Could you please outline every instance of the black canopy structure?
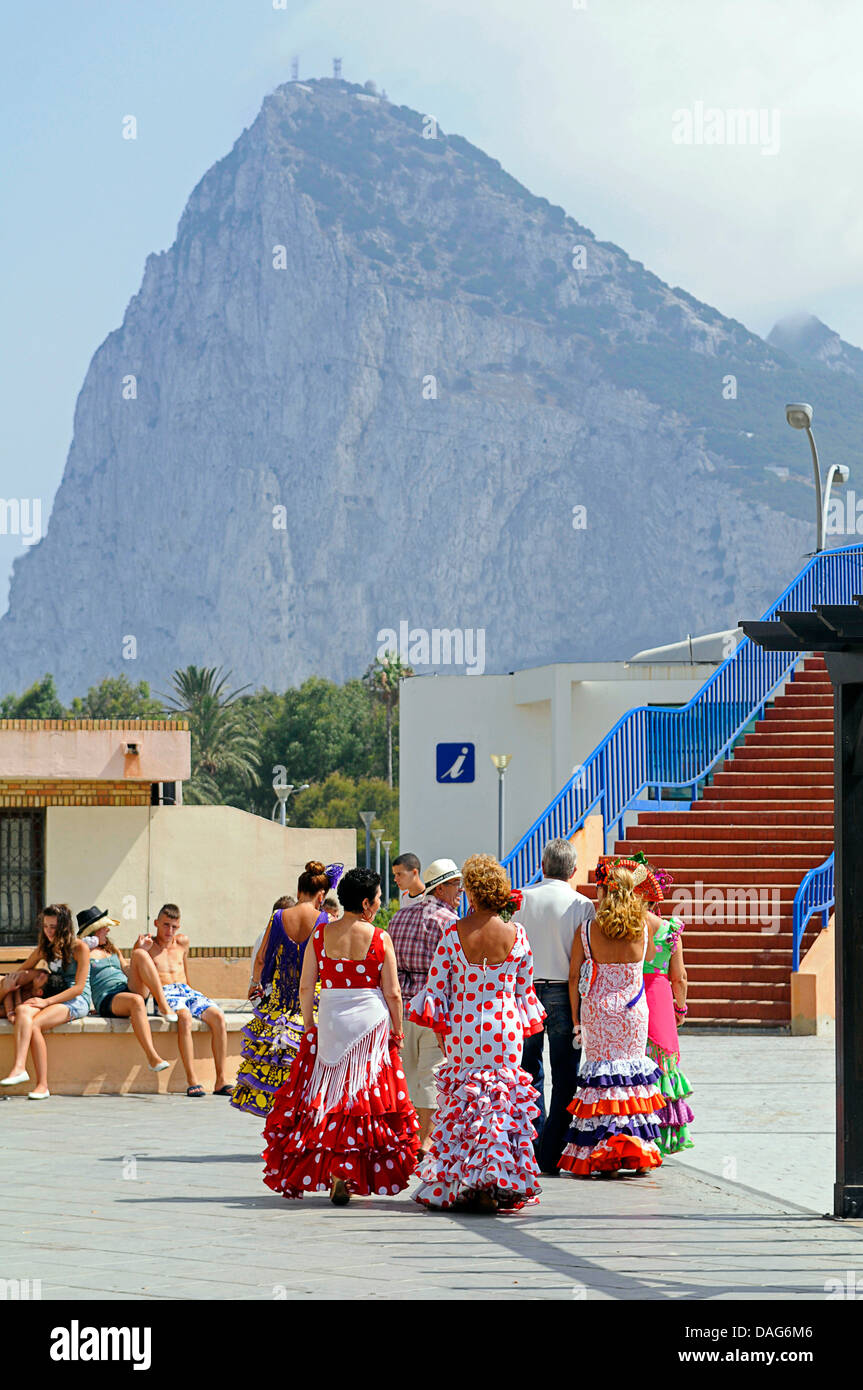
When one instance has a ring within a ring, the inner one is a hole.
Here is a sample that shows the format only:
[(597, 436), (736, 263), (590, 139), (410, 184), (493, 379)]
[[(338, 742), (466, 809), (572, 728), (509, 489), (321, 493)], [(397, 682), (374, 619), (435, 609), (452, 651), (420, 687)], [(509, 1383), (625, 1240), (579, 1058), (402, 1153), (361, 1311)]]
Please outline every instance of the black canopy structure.
[(837, 1132), (834, 1216), (844, 1218), (863, 1218), (863, 595), (855, 595), (853, 604), (821, 604), (806, 612), (780, 611), (774, 621), (743, 621), (740, 625), (748, 638), (766, 650), (823, 653), (834, 692), (834, 779), (836, 1019)]

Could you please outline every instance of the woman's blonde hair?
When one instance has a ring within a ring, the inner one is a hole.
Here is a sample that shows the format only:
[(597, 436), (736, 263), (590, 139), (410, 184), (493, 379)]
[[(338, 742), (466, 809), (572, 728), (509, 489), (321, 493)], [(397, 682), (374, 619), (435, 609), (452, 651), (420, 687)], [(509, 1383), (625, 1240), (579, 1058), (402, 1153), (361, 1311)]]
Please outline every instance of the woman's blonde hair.
[(634, 879), (630, 870), (617, 866), (609, 874), (606, 886), (606, 894), (596, 913), (596, 924), (605, 936), (613, 940), (639, 940), (643, 934), (647, 910), (645, 902), (634, 892)]
[(502, 911), (509, 902), (512, 890), (509, 878), (501, 865), (493, 856), (478, 854), (467, 858), (462, 869), (462, 880), (464, 891), (470, 895), (477, 907), (497, 912)]

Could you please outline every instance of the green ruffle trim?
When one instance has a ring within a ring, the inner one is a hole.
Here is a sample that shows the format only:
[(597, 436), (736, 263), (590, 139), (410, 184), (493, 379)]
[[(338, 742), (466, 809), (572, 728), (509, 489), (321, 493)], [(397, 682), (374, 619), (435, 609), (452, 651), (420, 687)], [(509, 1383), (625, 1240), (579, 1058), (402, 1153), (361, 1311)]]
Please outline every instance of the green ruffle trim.
[(692, 1088), (684, 1075), (676, 1066), (673, 1069), (663, 1073), (660, 1084), (661, 1093), (667, 1098), (675, 1100), (683, 1099), (692, 1094)]
[(661, 1153), (667, 1156), (695, 1146), (690, 1136), (688, 1124), (677, 1127), (659, 1126), (659, 1136), (657, 1143)]
[(671, 1100), (681, 1100), (692, 1094), (692, 1088), (686, 1077), (679, 1068), (675, 1057), (662, 1051), (658, 1046), (648, 1041), (647, 1052), (651, 1059), (655, 1061), (661, 1070), (660, 1089), (663, 1096)]

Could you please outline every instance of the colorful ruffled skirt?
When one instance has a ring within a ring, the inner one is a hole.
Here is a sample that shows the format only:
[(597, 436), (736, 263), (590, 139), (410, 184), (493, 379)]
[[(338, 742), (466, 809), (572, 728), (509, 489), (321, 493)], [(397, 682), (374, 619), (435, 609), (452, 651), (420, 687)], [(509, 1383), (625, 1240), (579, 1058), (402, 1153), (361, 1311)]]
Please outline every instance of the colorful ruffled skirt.
[(622, 1169), (645, 1171), (661, 1165), (662, 1158), (658, 1143), (660, 1133), (655, 1114), (665, 1105), (659, 1086), (660, 1070), (647, 1056), (635, 1057), (582, 1062), (575, 1098), (568, 1108), (574, 1118), (560, 1162), (560, 1171), (584, 1177), (601, 1172), (613, 1172)]
[(679, 1068), (679, 1045), (672, 990), (667, 976), (659, 972), (645, 975), (645, 990), (649, 1011), (647, 1054), (658, 1066), (661, 1074), (660, 1087), (665, 1104), (654, 1117), (659, 1129), (658, 1146), (665, 1156), (694, 1146), (687, 1127), (694, 1117), (686, 1098), (692, 1093), (690, 1084)]
[(693, 1091), (687, 1079), (679, 1068), (677, 1055), (665, 1052), (655, 1043), (649, 1040), (647, 1046), (648, 1055), (658, 1066), (660, 1073), (660, 1089), (666, 1104), (653, 1115), (659, 1130), (657, 1143), (662, 1155), (669, 1155), (694, 1146), (688, 1127), (694, 1118), (693, 1113), (686, 1100)]
[(497, 1200), (499, 1210), (514, 1209), (537, 1202), (540, 1191), (539, 1176), (533, 1145), (536, 1133), (532, 1122), (540, 1113), (530, 1075), (521, 1068), (507, 1065), (488, 1066), (472, 1070), (448, 1061), (437, 1069), (438, 1106), (429, 1152), (420, 1167), (421, 1185), (414, 1197), (423, 1205), (436, 1209), (453, 1207), (460, 1199), (479, 1192), (490, 1192)]
[[(243, 1029), (242, 1060), (231, 1102), (235, 1108), (265, 1118), (270, 1112), (275, 1094), (287, 1081), (303, 1035), (302, 1012), (298, 1005), (294, 1010), (285, 1010), (272, 994), (253, 1011), (252, 1021)], [(315, 1002), (315, 1018), (320, 990), (318, 985)]]
[(276, 1094), (264, 1132), (265, 1185), (286, 1198), (301, 1198), (305, 1193), (328, 1191), (334, 1177), (343, 1179), (351, 1192), (358, 1195), (391, 1195), (404, 1189), (416, 1168), (419, 1123), (409, 1099), (397, 1046), (390, 1038), (382, 1064), (350, 1102), (335, 1103), (321, 1115), (310, 1092), (315, 1063), (317, 1029), (303, 1035), (288, 1081)]

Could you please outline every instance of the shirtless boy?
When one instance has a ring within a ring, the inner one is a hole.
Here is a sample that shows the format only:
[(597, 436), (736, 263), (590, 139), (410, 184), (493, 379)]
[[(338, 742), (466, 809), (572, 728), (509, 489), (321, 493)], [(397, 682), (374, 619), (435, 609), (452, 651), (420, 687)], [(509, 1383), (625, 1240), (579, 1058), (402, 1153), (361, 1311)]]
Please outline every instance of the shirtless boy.
[(205, 996), (191, 987), (188, 981), (187, 964), (189, 938), (180, 931), (180, 910), (175, 904), (164, 904), (154, 922), (155, 934), (140, 936), (135, 944), (148, 951), (155, 964), (169, 1008), (178, 1014), (178, 1047), (187, 1078), (187, 1096), (201, 1098), (205, 1092), (196, 1078), (192, 1034), (192, 1019), (202, 1019), (210, 1031), (216, 1073), (214, 1094), (230, 1096), (234, 1088), (226, 1082), (224, 1069), (227, 1049), (227, 1033), (225, 1017), (221, 1009)]

